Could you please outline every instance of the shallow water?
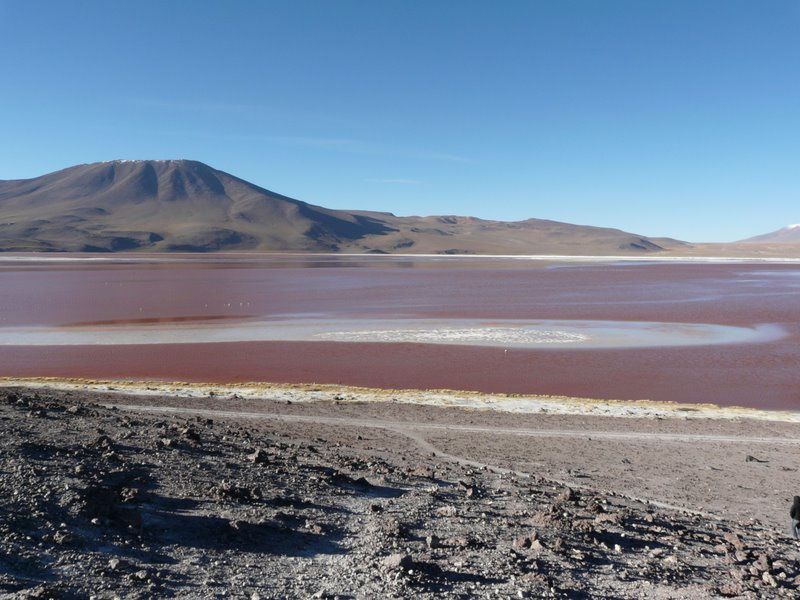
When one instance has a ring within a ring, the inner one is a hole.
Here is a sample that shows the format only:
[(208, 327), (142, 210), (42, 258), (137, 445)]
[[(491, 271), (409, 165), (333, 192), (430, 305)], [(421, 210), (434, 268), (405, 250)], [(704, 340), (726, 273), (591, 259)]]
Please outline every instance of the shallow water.
[(21, 261), (0, 257), (0, 375), (33, 375), (153, 378), (220, 381), (326, 382), (383, 387), (413, 387), (703, 402), (784, 408), (800, 405), (800, 266), (795, 264), (618, 262), (458, 258), (270, 256), (137, 257), (96, 261), (42, 260), (38, 256)]

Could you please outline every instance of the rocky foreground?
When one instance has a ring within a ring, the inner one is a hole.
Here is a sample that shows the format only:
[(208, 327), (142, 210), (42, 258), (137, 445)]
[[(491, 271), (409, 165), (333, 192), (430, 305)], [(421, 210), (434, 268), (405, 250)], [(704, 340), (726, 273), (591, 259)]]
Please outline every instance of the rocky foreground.
[(396, 432), (344, 431), (331, 427), (300, 428), (284, 423), (261, 424), (243, 419), (210, 420), (204, 417), (150, 415), (106, 408), (90, 402), (78, 392), (0, 391), (0, 598), (73, 598), (232, 597), (243, 598), (524, 597), (617, 598), (796, 597), (800, 592), (799, 547), (779, 532), (756, 521), (744, 523), (662, 509), (614, 495), (572, 490), (544, 479), (476, 470), (420, 450)]

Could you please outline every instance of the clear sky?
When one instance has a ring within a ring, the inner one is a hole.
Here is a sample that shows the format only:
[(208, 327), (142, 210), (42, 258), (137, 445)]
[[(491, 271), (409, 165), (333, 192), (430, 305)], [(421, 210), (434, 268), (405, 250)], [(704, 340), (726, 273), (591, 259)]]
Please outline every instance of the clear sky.
[(800, 221), (800, 0), (532, 1), (336, 1), (74, 1), (0, 0), (0, 179), (31, 177), (74, 164), (121, 158), (193, 158), (281, 193), (328, 207), (384, 210), (402, 214), (465, 214), (508, 221), (533, 217), (617, 227), (647, 235), (667, 235), (693, 241), (722, 241), (746, 237)]

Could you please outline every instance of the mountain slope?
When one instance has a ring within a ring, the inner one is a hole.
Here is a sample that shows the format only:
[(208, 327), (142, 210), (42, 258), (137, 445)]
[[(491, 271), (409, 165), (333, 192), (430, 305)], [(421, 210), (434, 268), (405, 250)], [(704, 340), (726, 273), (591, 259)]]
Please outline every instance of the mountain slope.
[(756, 236), (742, 241), (742, 243), (779, 243), (796, 244), (800, 243), (800, 224), (794, 224), (772, 232)]
[(456, 216), (398, 217), (388, 213), (332, 210), (282, 196), (194, 160), (168, 160), (164, 161), (114, 161), (75, 166), (33, 179), (0, 181), (0, 251), (119, 251), (126, 250), (203, 252), (224, 250), (548, 254), (607, 254), (656, 252), (687, 246), (674, 240), (649, 238), (614, 229), (589, 227), (536, 219), (517, 222), (503, 222)]
[(335, 250), (339, 243), (386, 230), (385, 226), (366, 218), (314, 206), (279, 195), (198, 162), (197, 161), (116, 161), (76, 166), (34, 179), (0, 182), (0, 248), (14, 249), (102, 251), (146, 248), (169, 251), (207, 251), (227, 249), (252, 249)]

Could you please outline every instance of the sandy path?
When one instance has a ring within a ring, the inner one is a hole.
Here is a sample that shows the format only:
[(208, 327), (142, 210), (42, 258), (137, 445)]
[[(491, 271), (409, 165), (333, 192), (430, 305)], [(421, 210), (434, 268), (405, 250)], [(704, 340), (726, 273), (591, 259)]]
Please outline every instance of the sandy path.
[(653, 432), (584, 431), (561, 429), (533, 429), (488, 427), (426, 423), (415, 423), (369, 419), (361, 419), (262, 412), (243, 412), (168, 406), (151, 406), (127, 404), (103, 403), (106, 407), (154, 413), (183, 414), (197, 415), (220, 418), (238, 418), (276, 420), (292, 422), (301, 422), (352, 427), (361, 427), (385, 429), (404, 432), (410, 430), (452, 431), (466, 433), (488, 433), (534, 437), (548, 437), (587, 438), (684, 442), (760, 443), (771, 444), (800, 444), (800, 438), (698, 434), (657, 433)]

